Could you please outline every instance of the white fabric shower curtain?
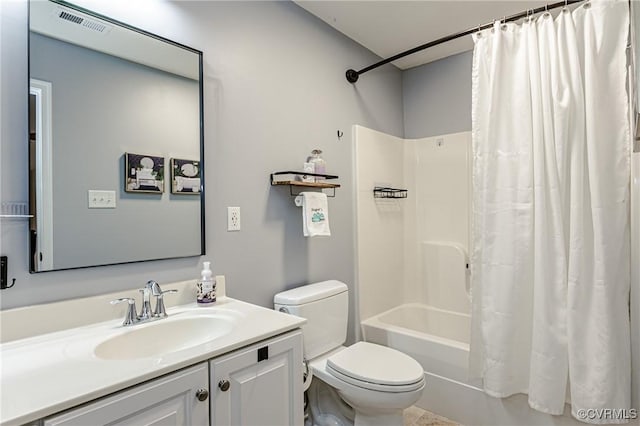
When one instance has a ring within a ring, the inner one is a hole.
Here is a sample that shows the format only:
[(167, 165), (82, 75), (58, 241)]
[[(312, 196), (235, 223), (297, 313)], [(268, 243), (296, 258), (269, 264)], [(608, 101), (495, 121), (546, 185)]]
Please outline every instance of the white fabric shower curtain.
[(573, 417), (593, 423), (617, 423), (609, 418), (582, 419), (585, 409), (628, 409), (630, 404), (630, 339), (628, 298), (630, 281), (629, 223), (630, 131), (626, 82), (626, 51), (628, 24), (628, 5), (626, 1), (590, 1), (571, 11), (563, 10), (555, 19), (548, 13), (522, 24), (499, 24), (474, 36), (472, 120), (473, 157), (472, 319), (471, 372), (482, 378), (485, 391), (496, 398), (527, 392), (531, 407), (550, 414), (562, 414), (569, 389)]

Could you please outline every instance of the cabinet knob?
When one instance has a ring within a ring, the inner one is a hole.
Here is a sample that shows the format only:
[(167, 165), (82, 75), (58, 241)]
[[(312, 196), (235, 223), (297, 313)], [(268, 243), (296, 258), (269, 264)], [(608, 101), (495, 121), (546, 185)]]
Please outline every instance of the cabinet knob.
[(230, 382), (227, 380), (222, 380), (218, 383), (218, 387), (223, 391), (227, 391), (228, 390), (230, 386)]
[(206, 389), (198, 389), (196, 393), (196, 398), (200, 401), (206, 401), (209, 395), (209, 391)]

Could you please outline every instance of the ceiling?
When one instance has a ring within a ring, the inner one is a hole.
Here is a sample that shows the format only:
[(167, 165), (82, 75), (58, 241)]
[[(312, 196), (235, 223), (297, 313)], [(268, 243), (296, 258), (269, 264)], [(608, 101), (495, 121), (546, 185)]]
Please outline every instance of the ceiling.
[[(445, 1), (419, 0), (363, 0), (359, 1), (345, 0), (294, 0), (297, 4), (347, 36), (383, 58), (390, 57), (401, 52), (451, 34), (462, 31), (531, 9), (543, 6), (550, 3), (543, 1), (506, 0), (500, 1), (472, 0), (449, 0)], [(471, 36), (466, 36), (408, 56), (392, 63), (401, 69), (407, 69), (474, 48)]]

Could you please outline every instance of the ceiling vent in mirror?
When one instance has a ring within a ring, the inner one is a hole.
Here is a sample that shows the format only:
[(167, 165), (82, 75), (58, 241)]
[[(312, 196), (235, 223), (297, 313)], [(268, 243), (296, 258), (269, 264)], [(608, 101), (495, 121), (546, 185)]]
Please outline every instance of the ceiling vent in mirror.
[(59, 18), (75, 24), (81, 25), (81, 26), (90, 30), (95, 31), (100, 33), (104, 33), (108, 32), (112, 27), (103, 23), (89, 18), (82, 15), (81, 14), (60, 8), (59, 8), (56, 15)]
[(75, 15), (73, 15), (64, 11), (60, 11), (59, 16), (60, 18), (65, 19), (74, 23), (79, 24), (85, 19)]

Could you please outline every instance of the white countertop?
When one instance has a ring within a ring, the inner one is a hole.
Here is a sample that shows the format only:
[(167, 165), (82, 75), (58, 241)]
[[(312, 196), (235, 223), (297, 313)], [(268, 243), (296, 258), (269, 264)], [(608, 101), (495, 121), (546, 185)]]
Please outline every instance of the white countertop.
[(0, 345), (0, 425), (19, 425), (45, 417), (142, 382), (300, 327), (305, 323), (304, 319), (222, 296), (213, 306), (200, 307), (195, 303), (168, 308), (169, 319), (194, 309), (215, 311), (235, 318), (235, 326), (231, 332), (212, 341), (165, 355), (127, 360), (106, 360), (98, 358), (93, 352), (96, 343), (144, 324), (122, 327), (122, 319), (111, 320), (7, 342)]

